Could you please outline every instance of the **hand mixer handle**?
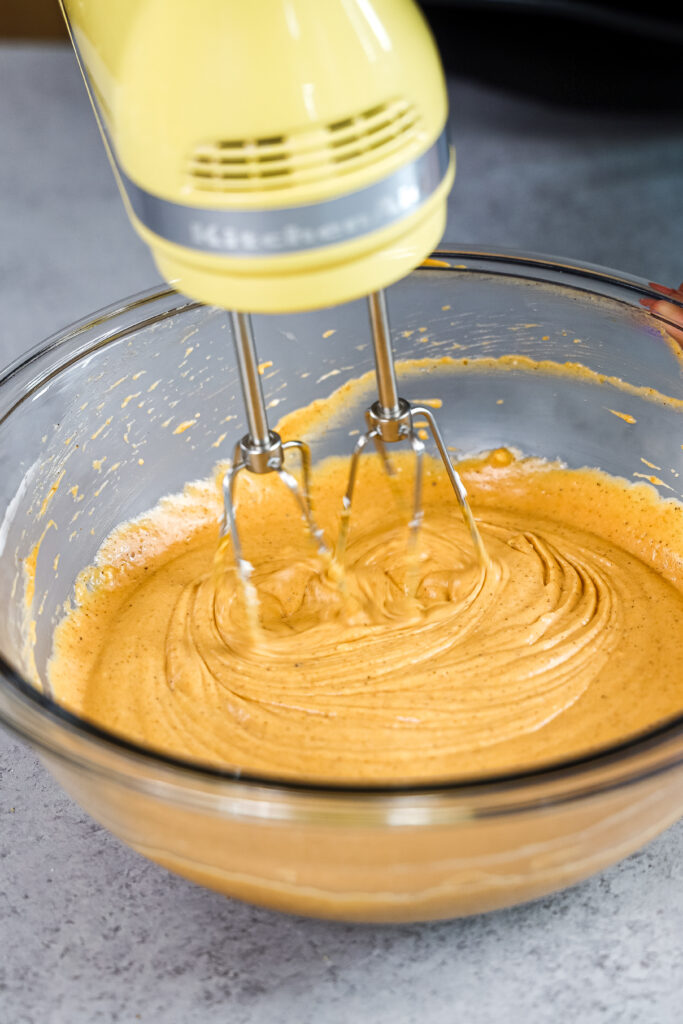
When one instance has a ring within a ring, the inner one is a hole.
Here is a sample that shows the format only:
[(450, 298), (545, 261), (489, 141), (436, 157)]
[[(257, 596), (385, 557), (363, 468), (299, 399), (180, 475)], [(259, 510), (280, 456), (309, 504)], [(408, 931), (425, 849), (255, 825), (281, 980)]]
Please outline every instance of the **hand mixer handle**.
[(425, 18), (412, 0), (122, 0), (60, 0), (132, 224), (150, 247), (163, 278), (190, 297), (223, 308), (268, 313), (314, 309), (355, 299), (399, 280), (429, 255), (441, 237), (456, 160), (446, 138), (447, 92), (438, 53)]

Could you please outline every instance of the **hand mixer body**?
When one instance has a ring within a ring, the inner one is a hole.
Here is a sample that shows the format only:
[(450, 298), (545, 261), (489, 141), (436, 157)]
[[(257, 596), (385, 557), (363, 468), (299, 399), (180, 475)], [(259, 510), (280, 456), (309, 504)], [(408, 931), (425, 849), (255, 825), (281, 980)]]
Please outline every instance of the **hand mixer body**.
[(444, 229), (447, 196), (454, 174), (454, 156), (446, 140), (447, 97), (441, 65), (428, 27), (413, 0), (158, 0), (63, 0), (64, 10), (132, 222), (150, 246), (162, 275), (185, 293), (201, 301), (246, 312), (284, 312), (332, 305), (365, 295), (406, 275), (435, 247)]
[[(407, 439), (417, 456), (413, 535), (420, 523), (420, 457), (424, 447), (415, 434), (410, 406), (396, 392), (386, 305), (379, 290), (405, 275), (426, 257), (441, 237), (456, 162), (446, 139), (447, 97), (443, 73), (430, 31), (413, 0), (116, 0), (62, 0), (62, 5), (126, 206), (135, 228), (149, 244), (163, 277), (193, 298), (229, 309), (249, 428), (236, 447), (232, 466), (225, 478), (224, 536), (231, 535), (234, 555), (246, 587), (250, 568), (242, 559), (235, 515), (235, 482), (240, 471), (276, 472), (293, 494), (319, 552), (329, 551), (311, 515), (308, 480), (309, 452), (303, 441), (285, 441), (269, 428), (257, 368), (256, 348), (248, 312), (288, 312), (333, 305), (369, 294), (380, 397), (391, 390), (396, 400), (377, 403), (368, 412), (368, 430), (357, 447), (345, 502), (344, 539), (347, 531), (358, 453), (373, 439), (389, 468), (383, 443)], [(286, 449), (298, 448), (302, 461), (302, 487), (283, 466)], [(460, 503), (465, 491), (453, 485)], [(440, 453), (446, 449), (434, 430)]]

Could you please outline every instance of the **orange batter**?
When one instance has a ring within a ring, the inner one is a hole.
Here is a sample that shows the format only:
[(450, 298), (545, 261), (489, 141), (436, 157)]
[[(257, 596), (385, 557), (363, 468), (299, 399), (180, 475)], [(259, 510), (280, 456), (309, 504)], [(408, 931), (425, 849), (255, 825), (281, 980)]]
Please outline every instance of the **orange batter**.
[[(58, 628), (49, 679), (60, 702), (87, 719), (158, 750), (251, 772), (309, 779), (372, 781), (440, 778), (507, 770), (577, 754), (636, 733), (683, 709), (683, 505), (660, 499), (652, 488), (611, 478), (596, 470), (570, 470), (500, 451), (460, 467), (492, 565), (481, 571), (440, 463), (428, 462), (424, 489), (425, 511), (414, 597), (406, 596), (406, 534), (412, 462), (398, 460), (399, 502), (374, 456), (362, 462), (341, 589), (305, 537), (293, 500), (278, 481), (242, 473), (238, 491), (244, 553), (254, 566), (253, 582), (259, 595), (261, 624), (258, 636), (250, 638), (243, 597), (234, 572), (214, 570), (222, 499), (215, 480), (189, 486), (182, 498), (166, 499), (146, 516), (122, 526), (104, 543), (95, 566), (83, 572), (77, 587), (78, 606)], [(317, 518), (331, 540), (335, 536), (348, 460), (332, 460), (317, 469), (314, 497)]]

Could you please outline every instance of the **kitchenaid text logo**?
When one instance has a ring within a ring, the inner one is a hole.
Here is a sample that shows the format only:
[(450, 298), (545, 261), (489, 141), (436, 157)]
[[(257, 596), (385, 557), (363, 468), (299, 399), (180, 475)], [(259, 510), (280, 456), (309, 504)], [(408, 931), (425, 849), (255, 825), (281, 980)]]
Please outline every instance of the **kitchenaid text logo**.
[[(235, 254), (253, 254), (294, 252), (346, 241), (386, 226), (415, 209), (424, 197), (416, 184), (400, 185), (393, 191), (382, 195), (365, 208), (357, 208), (357, 196), (348, 200), (349, 212), (330, 219), (324, 219), (326, 207), (332, 204), (302, 208), (297, 219), (297, 211), (276, 210), (270, 217), (267, 213), (258, 213), (259, 219), (271, 221), (267, 229), (241, 227), (235, 223), (242, 211), (230, 222), (231, 215), (227, 210), (218, 218), (211, 212), (200, 218), (196, 216), (189, 223), (190, 245), (201, 250)], [(282, 226), (272, 224), (277, 220)], [(332, 205), (343, 201), (336, 200)]]
[(435, 192), (444, 180), (452, 158), (444, 131), (434, 144), (416, 160), (386, 178), (355, 193), (330, 199), (317, 204), (267, 210), (215, 210), (189, 206), (162, 198), (137, 185), (119, 165), (119, 176), (135, 215), (142, 224), (158, 236), (176, 244), (204, 252), (236, 257), (265, 256), (300, 252), (346, 242), (386, 227), (412, 213)]

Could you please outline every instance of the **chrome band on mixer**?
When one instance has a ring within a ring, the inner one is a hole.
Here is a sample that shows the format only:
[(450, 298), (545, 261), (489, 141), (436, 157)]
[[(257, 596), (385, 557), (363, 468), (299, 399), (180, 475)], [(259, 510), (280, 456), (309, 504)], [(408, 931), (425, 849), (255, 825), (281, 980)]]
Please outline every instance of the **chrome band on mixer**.
[(143, 225), (160, 237), (184, 247), (212, 254), (243, 258), (284, 255), (346, 242), (389, 226), (413, 213), (434, 193), (448, 172), (450, 162), (453, 158), (445, 128), (434, 144), (418, 158), (378, 182), (354, 192), (318, 203), (269, 209), (247, 210), (212, 209), (174, 202), (159, 197), (141, 188), (129, 178), (117, 159), (117, 169), (134, 214)]

